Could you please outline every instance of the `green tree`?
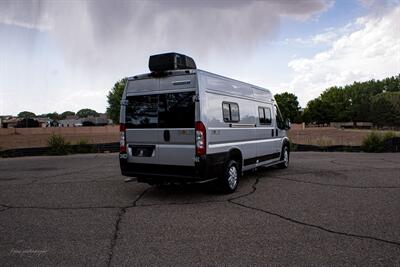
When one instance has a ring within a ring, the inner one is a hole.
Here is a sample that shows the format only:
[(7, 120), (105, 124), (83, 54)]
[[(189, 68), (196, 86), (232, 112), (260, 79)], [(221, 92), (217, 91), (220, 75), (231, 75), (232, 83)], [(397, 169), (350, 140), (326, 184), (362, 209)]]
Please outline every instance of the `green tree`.
[(331, 121), (340, 122), (347, 121), (351, 120), (350, 115), (350, 111), (351, 101), (345, 89), (341, 87), (334, 86), (326, 90), (320, 95), (320, 99), (324, 102), (324, 107), (327, 107), (326, 113), (331, 120)]
[(371, 118), (374, 123), (379, 126), (400, 126), (400, 92), (385, 92), (372, 97), (372, 112)]
[(77, 112), (76, 115), (80, 118), (85, 118), (89, 116), (98, 116), (99, 114), (94, 110), (86, 108), (87, 109), (82, 109)]
[(36, 117), (35, 113), (27, 111), (24, 111), (20, 112), (17, 116), (20, 118), (24, 118), (26, 119)]
[(75, 114), (75, 112), (70, 111), (66, 111), (60, 114), (61, 119), (64, 119), (68, 116), (74, 116)]
[(309, 101), (306, 108), (305, 109), (303, 115), (303, 120), (308, 123), (313, 122), (318, 124), (322, 124), (331, 122), (333, 118), (332, 111), (332, 105), (328, 102), (321, 100), (321, 98), (316, 98), (316, 99)]
[(120, 111), (120, 103), (125, 86), (127, 82), (127, 78), (124, 78), (119, 81), (115, 83), (113, 87), (109, 92), (107, 96), (108, 105), (107, 110), (108, 117), (115, 123), (119, 123)]
[(309, 102), (303, 114), (303, 121), (308, 122), (327, 123), (332, 121), (341, 122), (347, 121), (360, 122), (373, 121), (378, 123), (377, 112), (381, 114), (386, 114), (387, 119), (381, 117), (379, 125), (386, 122), (393, 126), (393, 116), (389, 114), (393, 105), (396, 106), (394, 99), (397, 99), (394, 95), (389, 95), (393, 98), (391, 101), (386, 95), (374, 98), (383, 93), (396, 92), (400, 92), (400, 75), (399, 75), (380, 80), (371, 80), (364, 82), (354, 82), (353, 84), (342, 87), (335, 86), (327, 89), (317, 98)]
[(389, 78), (382, 80), (383, 86), (384, 91), (391, 92), (396, 92), (400, 91), (400, 74), (396, 75), (398, 76), (393, 76)]
[(287, 118), (291, 120), (289, 121), (296, 122), (300, 122), (299, 116), (299, 112), (300, 108), (297, 96), (291, 93), (285, 92), (284, 93), (278, 94), (274, 96), (276, 100), (283, 117), (286, 119)]
[(57, 112), (52, 112), (54, 113), (49, 113), (44, 116), (51, 118), (49, 119), (53, 120), (57, 120), (61, 119), (60, 113), (59, 115)]

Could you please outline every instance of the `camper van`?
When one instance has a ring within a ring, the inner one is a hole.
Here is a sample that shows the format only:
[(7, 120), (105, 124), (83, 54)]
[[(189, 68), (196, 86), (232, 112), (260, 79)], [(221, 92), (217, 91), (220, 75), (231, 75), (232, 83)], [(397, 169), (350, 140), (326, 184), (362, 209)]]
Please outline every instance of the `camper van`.
[(177, 52), (151, 56), (149, 62), (150, 73), (129, 77), (121, 100), (120, 121), (120, 164), (122, 175), (137, 178), (137, 181), (152, 184), (158, 184), (175, 182), (188, 183), (216, 180), (222, 190), (228, 193), (235, 192), (243, 172), (262, 166), (276, 165), (281, 168), (287, 168), (289, 163), (290, 141), (286, 134), (290, 124), (282, 118), (277, 104), (270, 90), (198, 69), (193, 59)]

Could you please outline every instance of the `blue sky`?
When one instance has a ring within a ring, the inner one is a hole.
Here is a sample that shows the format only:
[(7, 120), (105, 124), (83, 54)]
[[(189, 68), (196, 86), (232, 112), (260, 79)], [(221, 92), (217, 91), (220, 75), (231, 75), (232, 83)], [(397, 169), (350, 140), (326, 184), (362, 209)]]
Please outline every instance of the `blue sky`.
[(148, 55), (174, 50), (194, 57), (199, 68), (268, 88), (277, 93), (288, 91), (298, 95), (302, 107), (329, 86), (346, 84), (371, 79), (379, 79), (400, 73), (400, 6), (399, 1), (352, 0), (256, 1), (118, 1), (110, 6), (109, 1), (4, 1), (0, 2), (0, 115), (15, 114), (26, 109), (39, 114), (51, 112), (76, 111), (82, 108), (91, 108), (104, 113), (107, 104), (106, 95), (116, 81), (123, 77), (147, 72)]

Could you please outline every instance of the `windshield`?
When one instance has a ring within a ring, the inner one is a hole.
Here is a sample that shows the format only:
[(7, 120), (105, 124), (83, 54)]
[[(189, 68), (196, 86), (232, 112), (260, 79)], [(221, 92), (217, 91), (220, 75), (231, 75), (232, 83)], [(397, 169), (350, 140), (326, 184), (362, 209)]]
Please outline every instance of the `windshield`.
[(194, 128), (195, 122), (195, 103), (192, 99), (196, 92), (183, 92), (179, 93), (171, 93), (154, 95), (136, 96), (127, 97), (128, 103), (126, 110), (126, 124), (127, 128)]

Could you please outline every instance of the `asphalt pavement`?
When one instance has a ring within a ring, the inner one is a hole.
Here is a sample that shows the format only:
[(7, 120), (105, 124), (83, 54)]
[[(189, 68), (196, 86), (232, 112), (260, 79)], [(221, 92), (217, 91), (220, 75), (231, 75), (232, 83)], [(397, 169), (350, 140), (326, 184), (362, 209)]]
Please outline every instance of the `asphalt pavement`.
[(98, 154), (0, 159), (0, 266), (75, 266), (79, 265), (98, 266), (277, 266), (344, 266), (348, 265), (367, 266), (400, 266), (400, 154), (334, 153), (298, 152), (292, 153), (289, 169), (263, 168), (242, 177), (237, 193), (222, 196), (215, 188), (215, 184), (189, 185), (151, 186), (134, 182), (124, 183), (119, 171), (118, 154)]

